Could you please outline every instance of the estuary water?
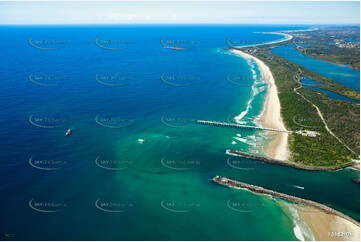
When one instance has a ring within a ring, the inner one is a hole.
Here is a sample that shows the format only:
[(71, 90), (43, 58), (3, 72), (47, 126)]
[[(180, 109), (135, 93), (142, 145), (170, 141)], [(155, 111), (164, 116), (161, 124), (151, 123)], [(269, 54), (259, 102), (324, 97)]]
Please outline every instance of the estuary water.
[(344, 65), (336, 64), (320, 60), (310, 57), (304, 55), (295, 49), (293, 45), (285, 45), (287, 46), (282, 46), (272, 49), (272, 52), (280, 56), (298, 64), (325, 77), (329, 78), (336, 82), (344, 85), (359, 92), (360, 92), (360, 72), (351, 68), (351, 67)]

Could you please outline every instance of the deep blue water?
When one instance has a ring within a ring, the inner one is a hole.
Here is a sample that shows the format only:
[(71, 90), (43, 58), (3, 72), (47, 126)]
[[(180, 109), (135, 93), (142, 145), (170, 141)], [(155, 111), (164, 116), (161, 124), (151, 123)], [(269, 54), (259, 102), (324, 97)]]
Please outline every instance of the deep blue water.
[(293, 45), (289, 45), (285, 46), (282, 46), (272, 49), (272, 52), (278, 55), (298, 64), (321, 75), (331, 79), (336, 82), (342, 84), (359, 92), (360, 90), (360, 71), (355, 70), (348, 66), (335, 64), (323, 61), (303, 55), (299, 51), (295, 49)]
[(315, 86), (322, 86), (323, 84), (312, 79), (306, 77), (302, 77), (301, 82), (307, 88), (326, 94), (329, 98), (337, 100), (341, 100), (350, 102), (354, 103), (359, 104), (359, 100), (353, 99), (343, 95), (327, 90), (326, 90)]
[[(0, 232), (10, 234), (17, 240), (222, 240), (295, 240), (292, 217), (284, 212), (275, 200), (218, 186), (209, 181), (215, 175), (223, 175), (327, 204), (359, 220), (359, 187), (350, 181), (352, 177), (359, 177), (358, 172), (350, 170), (335, 172), (310, 172), (256, 162), (241, 161), (249, 170), (234, 169), (227, 165), (226, 149), (257, 150), (267, 140), (262, 133), (247, 130), (227, 129), (194, 125), (194, 119), (229, 120), (246, 110), (248, 101), (254, 97), (249, 110), (242, 121), (250, 125), (262, 110), (267, 86), (260, 81), (259, 71), (256, 66), (226, 51), (227, 39), (233, 44), (262, 42), (278, 40), (281, 36), (258, 34), (253, 32), (299, 29), (306, 27), (268, 26), (132, 26), (24, 27), (0, 27), (2, 37), (0, 71), (1, 80), (0, 87), (0, 148)], [(253, 213), (239, 213), (227, 208), (228, 200), (251, 205)], [(170, 212), (159, 205), (164, 201), (168, 209), (186, 209), (187, 213)], [(238, 135), (249, 140), (258, 140), (253, 146), (237, 140)], [(94, 205), (105, 209), (126, 211), (119, 213), (105, 212)], [(182, 52), (163, 47), (182, 46)], [(70, 137), (63, 136), (70, 127), (73, 131)], [(36, 211), (32, 208), (57, 212), (49, 213)], [(304, 191), (294, 186), (304, 186)]]

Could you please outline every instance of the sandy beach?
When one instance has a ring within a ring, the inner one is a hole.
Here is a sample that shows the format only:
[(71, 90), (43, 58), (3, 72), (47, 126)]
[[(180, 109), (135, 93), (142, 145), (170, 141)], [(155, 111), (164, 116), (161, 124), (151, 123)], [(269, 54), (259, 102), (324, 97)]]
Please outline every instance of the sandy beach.
[[(239, 55), (248, 60), (251, 59), (255, 61), (259, 67), (262, 74), (262, 76), (269, 86), (265, 103), (263, 111), (261, 116), (259, 120), (263, 127), (286, 130), (280, 114), (281, 108), (276, 85), (273, 77), (269, 67), (265, 65), (262, 61), (250, 55), (239, 50), (234, 50), (233, 48), (232, 52)], [(288, 133), (284, 133), (274, 132), (274, 136), (273, 140), (269, 143), (266, 149), (267, 156), (276, 159), (283, 160), (287, 160), (289, 156), (288, 143)]]
[[(306, 229), (301, 229), (304, 238), (309, 237), (306, 230), (310, 230), (312, 233), (315, 240), (332, 241), (338, 240), (347, 241), (359, 240), (360, 236), (360, 227), (353, 223), (345, 219), (316, 209), (312, 207), (307, 207), (295, 204), (294, 206), (301, 221), (305, 223), (308, 228)], [(263, 112), (259, 120), (263, 127), (286, 130), (280, 113), (281, 109), (280, 102), (278, 96), (277, 87), (269, 67), (265, 65), (262, 61), (250, 55), (239, 50), (232, 50), (232, 52), (248, 60), (251, 59), (256, 62), (260, 69), (263, 77), (269, 86)], [(288, 141), (288, 133), (274, 133), (274, 138), (265, 149), (268, 156), (275, 159), (286, 160), (289, 158)], [(351, 234), (342, 234), (342, 233), (351, 232)], [(337, 234), (337, 232), (341, 232), (341, 234)]]
[(310, 230), (311, 230), (315, 240), (320, 241), (359, 241), (360, 237), (360, 227), (349, 221), (343, 218), (330, 214), (319, 211), (314, 208), (306, 207), (299, 205), (293, 205), (298, 207), (297, 212), (301, 220), (305, 222)]
[(295, 224), (295, 233), (300, 240), (313, 241), (359, 241), (360, 237), (360, 227), (354, 223), (344, 218), (342, 218), (333, 214), (326, 213), (314, 207), (297, 204), (292, 204), (284, 202), (280, 202), (279, 204), (283, 210), (287, 211), (286, 213)]

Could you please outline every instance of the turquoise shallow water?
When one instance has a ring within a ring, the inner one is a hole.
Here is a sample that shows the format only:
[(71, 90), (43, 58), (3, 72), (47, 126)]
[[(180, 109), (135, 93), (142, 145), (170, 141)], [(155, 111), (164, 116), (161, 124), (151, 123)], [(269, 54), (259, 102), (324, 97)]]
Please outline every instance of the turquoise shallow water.
[[(242, 159), (235, 159), (225, 154), (226, 149), (238, 149), (250, 152), (262, 152), (262, 146), (268, 139), (266, 133), (247, 130), (196, 125), (194, 120), (202, 119), (234, 122), (234, 117), (238, 116), (243, 124), (254, 125), (262, 109), (267, 87), (261, 79), (257, 66), (225, 51), (227, 37), (236, 42), (252, 43), (277, 40), (281, 36), (254, 34), (258, 32), (293, 29), (285, 26), (177, 26), (127, 27), (89, 26), (85, 27), (2, 27), (0, 30), (6, 37), (0, 52), (9, 59), (0, 63), (2, 79), (0, 91), (1, 118), (0, 133), (5, 139), (1, 139), (0, 190), (1, 234), (8, 233), (20, 240), (282, 240), (296, 240), (292, 215), (283, 211), (277, 201), (270, 198), (216, 185), (209, 180), (217, 174), (321, 202), (359, 219), (359, 187), (350, 181), (352, 177), (359, 177), (358, 171), (348, 170), (333, 172), (309, 172)], [(177, 52), (163, 47), (160, 41), (175, 46), (182, 45), (186, 50)], [(57, 48), (54, 50), (41, 50), (29, 45), (29, 38), (40, 48)], [(74, 132), (66, 138), (64, 134), (70, 127)]]

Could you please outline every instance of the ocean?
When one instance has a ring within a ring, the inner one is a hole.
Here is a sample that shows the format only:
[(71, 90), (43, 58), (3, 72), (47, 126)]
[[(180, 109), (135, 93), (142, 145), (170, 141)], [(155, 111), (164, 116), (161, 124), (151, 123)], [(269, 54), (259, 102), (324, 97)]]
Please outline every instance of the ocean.
[[(2, 26), (1, 64), (0, 117), (1, 150), (0, 155), (0, 227), (2, 239), (31, 240), (298, 240), (294, 214), (284, 210), (276, 199), (220, 186), (210, 181), (216, 174), (323, 203), (359, 220), (359, 186), (350, 180), (360, 175), (357, 171), (349, 169), (333, 172), (310, 172), (227, 156), (225, 152), (229, 148), (261, 154), (271, 136), (263, 131), (248, 130), (198, 125), (195, 120), (211, 120), (256, 125), (263, 108), (267, 85), (262, 79), (257, 65), (231, 53), (224, 48), (230, 45), (247, 45), (275, 41), (284, 38), (280, 35), (255, 33), (308, 28), (305, 26), (204, 26), (131, 25), (123, 26)], [(69, 137), (64, 135), (69, 128), (73, 131)]]

